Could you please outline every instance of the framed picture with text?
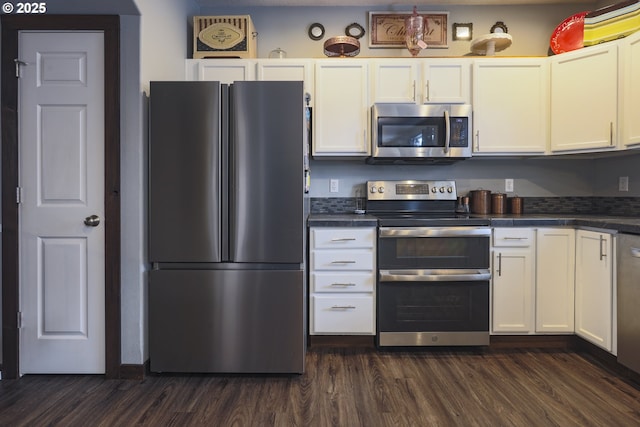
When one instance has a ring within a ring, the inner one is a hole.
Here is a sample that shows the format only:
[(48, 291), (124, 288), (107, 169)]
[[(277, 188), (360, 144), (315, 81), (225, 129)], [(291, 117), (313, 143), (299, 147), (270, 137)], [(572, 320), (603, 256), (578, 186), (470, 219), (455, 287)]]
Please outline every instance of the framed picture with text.
[[(405, 27), (404, 22), (406, 18), (412, 15), (412, 12), (375, 12), (371, 11), (369, 14), (369, 48), (405, 48)], [(424, 40), (427, 44), (427, 48), (448, 48), (447, 24), (449, 12), (419, 12), (417, 13), (425, 18), (425, 31)]]

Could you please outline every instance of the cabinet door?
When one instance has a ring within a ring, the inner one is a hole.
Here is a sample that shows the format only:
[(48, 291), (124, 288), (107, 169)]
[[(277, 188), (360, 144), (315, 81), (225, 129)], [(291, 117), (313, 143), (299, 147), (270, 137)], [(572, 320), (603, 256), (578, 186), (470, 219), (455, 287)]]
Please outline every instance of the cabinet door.
[(551, 63), (551, 148), (553, 152), (601, 149), (614, 149), (617, 141), (617, 101), (618, 85), (617, 44), (607, 44), (602, 46), (593, 46), (553, 57)]
[(500, 248), (494, 250), (493, 257), (492, 290), (492, 332), (527, 333), (533, 331), (533, 248)]
[(374, 103), (415, 103), (417, 99), (417, 90), (418, 66), (414, 61), (408, 62), (405, 60), (378, 60), (373, 62), (373, 89)]
[(449, 58), (443, 59), (431, 58), (423, 62), (422, 103), (459, 103), (470, 104), (470, 61), (464, 60), (454, 60)]
[(574, 290), (575, 268), (575, 230), (559, 228), (542, 228), (537, 230), (536, 249), (536, 332), (549, 333), (565, 332), (574, 333)]
[(612, 295), (613, 291), (612, 264), (612, 238), (611, 234), (582, 230), (578, 230), (576, 234), (576, 276), (575, 299), (575, 331), (577, 335), (609, 351), (612, 351)]
[(623, 129), (622, 133), (624, 145), (628, 147), (640, 145), (640, 118), (640, 31), (621, 41), (621, 61), (624, 75), (622, 89), (620, 93), (623, 98)]
[(310, 94), (309, 106), (313, 106), (314, 97), (313, 94), (313, 69), (312, 62), (308, 60), (271, 59), (270, 59), (258, 60), (257, 66), (257, 70), (256, 80), (273, 81), (303, 81), (305, 94)]
[(491, 60), (476, 60), (473, 66), (473, 78), (474, 154), (501, 154), (524, 153), (539, 154), (546, 152), (548, 141), (548, 109), (549, 102), (548, 65), (546, 60), (529, 58), (509, 59), (496, 58)]
[(372, 295), (342, 295), (338, 296), (330, 295), (312, 295), (311, 300), (310, 334), (315, 335), (330, 334), (351, 335), (356, 335), (360, 334), (369, 335), (375, 334), (375, 320), (374, 313), (375, 309), (374, 298)]
[(255, 61), (240, 59), (207, 59), (195, 60), (186, 60), (186, 80), (205, 81), (218, 81), (224, 84), (230, 84), (236, 81), (255, 80)]
[(313, 151), (313, 156), (367, 156), (370, 152), (368, 133), (369, 104), (368, 99), (368, 67), (366, 62), (354, 60), (317, 60), (315, 69), (316, 97), (313, 127), (314, 128)]

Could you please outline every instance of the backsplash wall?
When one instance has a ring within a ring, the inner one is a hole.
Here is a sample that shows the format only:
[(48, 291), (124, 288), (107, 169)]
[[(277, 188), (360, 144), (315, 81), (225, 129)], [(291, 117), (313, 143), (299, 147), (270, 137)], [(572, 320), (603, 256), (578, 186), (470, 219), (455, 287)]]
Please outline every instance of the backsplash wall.
[[(311, 160), (311, 197), (354, 197), (358, 189), (363, 190), (367, 180), (390, 180), (419, 179), (428, 180), (451, 179), (456, 181), (458, 195), (463, 195), (474, 189), (485, 189), (497, 192), (505, 192), (505, 178), (514, 179), (514, 192), (508, 194), (526, 197), (594, 196), (595, 163), (600, 160), (580, 159), (505, 158), (474, 158), (447, 165), (368, 165), (362, 160), (339, 161), (319, 160)], [(339, 190), (336, 194), (330, 191), (330, 179), (338, 179)], [(621, 194), (615, 193), (608, 196), (626, 196), (632, 194)]]

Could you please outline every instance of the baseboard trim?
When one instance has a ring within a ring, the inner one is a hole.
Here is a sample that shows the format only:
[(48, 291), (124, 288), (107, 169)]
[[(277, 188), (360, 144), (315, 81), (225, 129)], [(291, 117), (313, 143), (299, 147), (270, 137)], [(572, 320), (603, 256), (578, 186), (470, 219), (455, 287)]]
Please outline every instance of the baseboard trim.
[(546, 349), (570, 350), (574, 348), (576, 336), (572, 335), (492, 335), (490, 338), (490, 350), (515, 349), (529, 348)]
[(149, 360), (144, 364), (120, 364), (120, 379), (131, 380), (144, 380), (146, 373), (149, 372)]
[(309, 336), (308, 343), (310, 348), (327, 347), (364, 347), (371, 348), (375, 347), (375, 336), (351, 336), (317, 335)]

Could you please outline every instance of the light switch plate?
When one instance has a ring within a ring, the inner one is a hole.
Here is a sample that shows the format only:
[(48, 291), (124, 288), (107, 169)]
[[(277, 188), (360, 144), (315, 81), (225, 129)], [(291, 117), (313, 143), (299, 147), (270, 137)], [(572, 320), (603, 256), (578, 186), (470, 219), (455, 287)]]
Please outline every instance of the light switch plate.
[(513, 192), (514, 190), (514, 180), (512, 179), (505, 179), (505, 192)]
[(339, 180), (337, 179), (331, 179), (330, 182), (330, 191), (331, 193), (335, 193), (339, 192)]

